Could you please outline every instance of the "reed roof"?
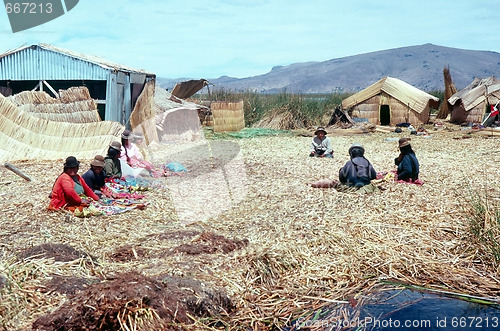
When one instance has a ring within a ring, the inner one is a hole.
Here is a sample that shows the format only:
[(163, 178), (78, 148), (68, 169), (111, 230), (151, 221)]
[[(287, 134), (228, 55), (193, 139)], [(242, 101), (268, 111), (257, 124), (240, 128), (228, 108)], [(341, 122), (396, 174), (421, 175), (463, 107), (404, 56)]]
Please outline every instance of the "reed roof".
[(345, 109), (350, 108), (369, 99), (374, 96), (382, 92), (384, 92), (407, 106), (411, 109), (418, 113), (422, 113), (430, 103), (432, 107), (437, 107), (439, 104), (439, 98), (433, 96), (399, 79), (390, 77), (385, 77), (361, 91), (347, 98), (342, 101), (342, 108)]
[(461, 100), (463, 104), (466, 111), (468, 111), (485, 101), (490, 95), (494, 95), (498, 99), (500, 99), (500, 81), (496, 79), (496, 77), (492, 76), (484, 79), (475, 78), (471, 84), (470, 84), (462, 90), (457, 92), (448, 99), (448, 102), (453, 106)]

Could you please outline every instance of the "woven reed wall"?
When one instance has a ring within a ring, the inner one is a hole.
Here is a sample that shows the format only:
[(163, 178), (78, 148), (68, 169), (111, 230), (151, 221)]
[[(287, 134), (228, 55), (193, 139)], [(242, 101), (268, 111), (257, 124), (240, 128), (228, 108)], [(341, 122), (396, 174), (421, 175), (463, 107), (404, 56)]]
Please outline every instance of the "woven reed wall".
[(395, 125), (401, 123), (407, 122), (415, 127), (428, 122), (429, 118), (429, 105), (420, 113), (417, 112), (411, 109), (409, 109), (408, 105), (403, 104), (395, 99), (391, 98), (390, 107), (391, 114), (391, 118), (390, 125)]
[(482, 102), (476, 106), (466, 113), (467, 114), (465, 122), (479, 123), (482, 123), (486, 109), (486, 102)]
[(379, 103), (380, 97), (381, 96), (377, 95), (355, 106), (353, 112), (353, 117), (359, 118), (363, 118), (368, 119), (369, 122), (376, 125), (379, 124)]
[(238, 102), (211, 102), (211, 109), (213, 116), (213, 120), (214, 132), (234, 132), (239, 131), (245, 127), (244, 113), (243, 104), (243, 100)]

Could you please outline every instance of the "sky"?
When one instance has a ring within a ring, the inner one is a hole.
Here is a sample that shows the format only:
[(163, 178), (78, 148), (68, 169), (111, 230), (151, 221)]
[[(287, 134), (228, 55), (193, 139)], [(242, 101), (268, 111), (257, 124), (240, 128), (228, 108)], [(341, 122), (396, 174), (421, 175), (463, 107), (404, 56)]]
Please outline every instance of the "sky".
[(0, 8), (0, 54), (24, 45), (45, 43), (72, 51), (100, 57), (132, 68), (143, 69), (163, 78), (180, 78), (207, 79), (225, 76), (241, 78), (265, 74), (274, 67), (309, 61), (323, 61), (382, 50), (432, 43), (436, 45), (464, 49), (500, 52), (500, 0), (483, 0), (476, 2), (468, 0), (373, 1), (369, 0), (287, 0), (183, 0), (80, 0), (74, 8), (50, 22), (16, 33), (12, 32), (5, 8)]

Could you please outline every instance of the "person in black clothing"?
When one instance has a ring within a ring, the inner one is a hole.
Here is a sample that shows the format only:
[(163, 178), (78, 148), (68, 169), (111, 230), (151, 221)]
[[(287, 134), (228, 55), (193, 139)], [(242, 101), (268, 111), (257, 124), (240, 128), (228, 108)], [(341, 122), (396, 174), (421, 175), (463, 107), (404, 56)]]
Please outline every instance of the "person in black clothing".
[(364, 156), (365, 151), (363, 146), (358, 143), (354, 143), (349, 149), (349, 154), (351, 159), (340, 169), (339, 174), (339, 179), (342, 184), (350, 187), (354, 187), (359, 188), (364, 186), (370, 184), (371, 180), (376, 178), (376, 172), (372, 165)]
[(419, 163), (414, 151), (413, 151), (409, 141), (412, 139), (410, 138), (401, 138), (398, 143), (399, 143), (400, 154), (395, 160), (395, 164), (398, 166), (397, 171), (398, 176), (398, 180), (410, 181), (414, 181), (418, 179), (419, 175)]
[(89, 170), (82, 175), (82, 177), (89, 187), (100, 197), (102, 194), (102, 189), (105, 184), (105, 176), (104, 165), (105, 167), (104, 157), (100, 155), (96, 155), (94, 159), (90, 163), (91, 166)]

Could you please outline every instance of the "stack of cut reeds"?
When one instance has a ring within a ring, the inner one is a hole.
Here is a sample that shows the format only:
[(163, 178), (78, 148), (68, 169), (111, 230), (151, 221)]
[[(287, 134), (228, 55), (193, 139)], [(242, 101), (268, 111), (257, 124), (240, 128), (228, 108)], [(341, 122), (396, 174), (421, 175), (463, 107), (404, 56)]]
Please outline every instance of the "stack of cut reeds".
[(104, 153), (110, 142), (118, 137), (124, 129), (122, 125), (116, 122), (103, 121), (79, 124), (47, 120), (33, 116), (15, 106), (6, 98), (0, 97), (0, 160), (3, 161), (24, 159), (28, 158), (35, 159), (53, 159), (62, 158), (68, 155), (84, 158), (91, 158), (95, 155)]
[(245, 127), (244, 113), (243, 104), (243, 100), (238, 102), (211, 102), (211, 108), (213, 116), (213, 120), (214, 132), (234, 132), (239, 131)]
[(41, 91), (25, 91), (7, 98), (20, 109), (37, 117), (53, 121), (76, 123), (84, 123), (97, 122), (101, 120), (95, 101), (91, 97), (87, 87), (72, 87), (67, 90), (60, 90), (59, 98), (53, 98), (45, 92)]

